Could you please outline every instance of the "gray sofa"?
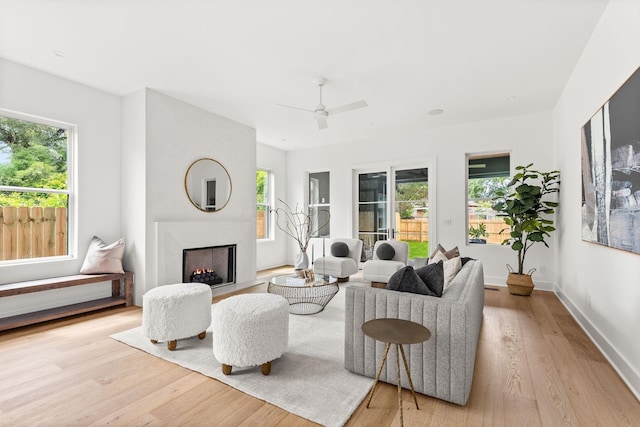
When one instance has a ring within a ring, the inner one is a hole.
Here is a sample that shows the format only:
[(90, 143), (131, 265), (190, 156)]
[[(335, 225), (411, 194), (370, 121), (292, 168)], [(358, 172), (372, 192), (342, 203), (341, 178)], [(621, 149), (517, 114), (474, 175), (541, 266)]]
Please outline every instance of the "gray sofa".
[[(455, 277), (441, 298), (358, 285), (354, 284), (346, 288), (345, 328), (345, 369), (374, 379), (386, 345), (363, 335), (361, 325), (368, 320), (387, 317), (410, 320), (426, 326), (431, 332), (431, 338), (425, 342), (404, 347), (415, 390), (420, 393), (461, 405), (466, 404), (470, 391), (484, 307), (484, 279), (482, 262), (470, 259)], [(395, 348), (393, 345), (379, 380), (396, 385)], [(409, 383), (402, 367), (402, 387), (409, 389)]]

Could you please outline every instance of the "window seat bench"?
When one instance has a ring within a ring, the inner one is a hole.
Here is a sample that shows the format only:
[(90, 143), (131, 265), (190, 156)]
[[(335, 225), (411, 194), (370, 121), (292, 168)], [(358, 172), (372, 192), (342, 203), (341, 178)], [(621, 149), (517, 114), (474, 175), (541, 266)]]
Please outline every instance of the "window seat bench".
[[(117, 306), (131, 306), (133, 302), (133, 272), (100, 274), (90, 275), (75, 275), (6, 284), (0, 284), (0, 297), (12, 296), (102, 282), (112, 281), (112, 296), (69, 305), (6, 317), (0, 319), (0, 331), (6, 330), (65, 317)], [(122, 280), (124, 282), (123, 293), (121, 284)]]

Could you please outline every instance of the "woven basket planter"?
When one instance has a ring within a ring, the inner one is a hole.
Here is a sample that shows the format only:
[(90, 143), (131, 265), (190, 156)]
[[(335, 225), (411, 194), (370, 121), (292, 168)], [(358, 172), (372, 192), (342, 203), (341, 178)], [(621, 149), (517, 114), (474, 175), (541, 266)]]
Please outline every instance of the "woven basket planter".
[(527, 296), (531, 295), (534, 288), (534, 284), (532, 280), (532, 274), (521, 274), (510, 272), (508, 275), (507, 282), (508, 288), (510, 293), (514, 295)]

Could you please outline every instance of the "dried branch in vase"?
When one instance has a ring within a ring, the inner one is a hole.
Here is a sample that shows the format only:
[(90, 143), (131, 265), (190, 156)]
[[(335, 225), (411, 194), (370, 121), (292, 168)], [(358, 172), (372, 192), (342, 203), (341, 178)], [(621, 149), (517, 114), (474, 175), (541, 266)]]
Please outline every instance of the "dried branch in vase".
[(321, 230), (329, 224), (330, 219), (330, 215), (328, 211), (318, 211), (326, 214), (326, 220), (321, 224), (317, 224), (309, 210), (305, 211), (296, 205), (295, 209), (291, 209), (289, 205), (280, 199), (277, 200), (284, 206), (270, 210), (276, 214), (276, 226), (286, 234), (296, 240), (299, 246), (300, 252), (306, 252), (310, 239), (314, 236)]

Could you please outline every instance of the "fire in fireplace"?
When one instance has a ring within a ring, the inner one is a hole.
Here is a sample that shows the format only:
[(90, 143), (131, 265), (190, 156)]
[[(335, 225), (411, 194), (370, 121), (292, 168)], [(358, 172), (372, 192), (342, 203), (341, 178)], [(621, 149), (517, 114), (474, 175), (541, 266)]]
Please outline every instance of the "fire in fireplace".
[(191, 273), (189, 282), (193, 282), (204, 283), (210, 285), (216, 285), (222, 283), (222, 278), (212, 269), (207, 268), (205, 269), (197, 269)]
[(184, 282), (196, 282), (205, 283), (211, 286), (218, 286), (231, 283), (235, 283), (236, 277), (235, 271), (236, 267), (236, 244), (231, 245), (215, 246), (196, 248), (183, 249), (183, 272), (182, 276)]

